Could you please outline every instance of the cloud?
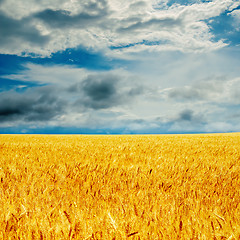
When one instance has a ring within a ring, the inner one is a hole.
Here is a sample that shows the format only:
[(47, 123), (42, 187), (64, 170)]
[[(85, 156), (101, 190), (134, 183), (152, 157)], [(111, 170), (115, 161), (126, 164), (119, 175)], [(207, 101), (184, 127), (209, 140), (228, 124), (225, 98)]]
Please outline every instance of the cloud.
[(143, 93), (143, 88), (142, 86), (126, 83), (126, 76), (117, 75), (112, 73), (100, 73), (96, 74), (91, 74), (82, 81), (70, 86), (69, 91), (74, 93), (75, 92), (79, 93), (80, 96), (76, 102), (77, 106), (82, 105), (86, 108), (91, 108), (96, 110), (101, 109), (106, 109), (114, 107), (121, 105), (130, 104), (135, 97)]
[(223, 76), (221, 77), (213, 77), (213, 79), (202, 80), (194, 83), (193, 82), (192, 86), (187, 86), (172, 88), (168, 90), (168, 98), (178, 101), (195, 101), (212, 102), (220, 104), (223, 103), (229, 103), (234, 104), (239, 102), (238, 94), (239, 94), (238, 88), (239, 90), (240, 79), (238, 78), (231, 79), (227, 79)]
[(161, 53), (154, 56), (144, 53), (138, 54), (139, 62), (130, 62), (126, 67), (98, 71), (85, 69), (72, 65), (55, 65), (25, 64), (16, 74), (7, 75), (3, 78), (22, 81), (22, 85), (26, 84), (37, 83), (39, 86), (20, 92), (9, 91), (0, 94), (0, 126), (26, 126), (26, 128), (35, 126), (48, 127), (65, 127), (108, 130), (129, 133), (157, 133), (217, 131), (223, 127), (232, 130), (240, 129), (239, 121), (240, 87), (240, 81), (238, 69), (239, 62), (238, 57), (231, 60), (227, 52), (223, 51), (210, 54), (201, 54)]
[(107, 100), (111, 99), (116, 93), (116, 86), (115, 86), (117, 81), (116, 78), (116, 76), (108, 76), (107, 78), (103, 79), (95, 79), (94, 76), (89, 76), (83, 83), (83, 91), (85, 95), (94, 101), (98, 101)]
[(236, 30), (237, 31), (239, 32), (240, 30), (240, 9), (239, 9), (232, 11), (230, 15), (232, 16), (234, 20), (232, 24), (233, 26)]
[(203, 123), (205, 118), (202, 113), (196, 113), (194, 110), (190, 109), (185, 109), (179, 112), (177, 118), (176, 116), (175, 122), (184, 122), (189, 124), (190, 123), (196, 124)]
[(176, 119), (181, 121), (183, 120), (184, 121), (192, 121), (194, 119), (193, 112), (192, 110), (185, 110), (183, 111), (182, 111), (179, 115), (178, 119)]
[(25, 18), (37, 12), (42, 11), (49, 8), (60, 9), (64, 8), (65, 10), (68, 6), (68, 2), (70, 1), (62, 0), (44, 0), (40, 1), (36, 0), (18, 0), (17, 2), (14, 0), (3, 0), (2, 3), (3, 3), (1, 7), (2, 11), (6, 13), (6, 15), (12, 18), (16, 19), (20, 19)]
[[(185, 108), (185, 109), (178, 111), (180, 112), (175, 113), (175, 116), (173, 116), (165, 122), (165, 125), (168, 126), (167, 131), (170, 132), (190, 132), (188, 133), (195, 132), (202, 132), (209, 123), (209, 116), (205, 113), (198, 109)], [(193, 108), (197, 106), (192, 106)]]
[(103, 76), (89, 75), (84, 81), (80, 83), (78, 87), (79, 89), (83, 94), (82, 98), (78, 99), (78, 104), (82, 104), (86, 107), (88, 108), (99, 109), (109, 108), (113, 106), (117, 105), (123, 100), (119, 97), (117, 97), (118, 93), (117, 92), (117, 81), (119, 80), (117, 76), (107, 76), (101, 77)]
[(238, 22), (239, 24), (240, 22), (240, 9), (236, 9), (238, 10), (235, 10), (231, 12), (231, 16), (233, 16)]
[(172, 99), (187, 100), (197, 100), (205, 98), (203, 97), (204, 93), (202, 93), (197, 89), (195, 89), (187, 86), (183, 88), (179, 88), (171, 89), (168, 94), (168, 97)]
[[(5, 77), (28, 82), (36, 82), (41, 85), (19, 92), (13, 90), (0, 93), (0, 122), (12, 124), (27, 123), (32, 124), (42, 122), (43, 125), (64, 125), (77, 127), (80, 125), (89, 127), (93, 126), (101, 125), (97, 119), (101, 118), (103, 127), (116, 113), (132, 106), (137, 98), (141, 96), (144, 92), (144, 86), (135, 80), (131, 74), (122, 70), (103, 71), (97, 72), (63, 66), (44, 66), (33, 64), (28, 64), (26, 69), (15, 75), (10, 75)], [(105, 116), (101, 116), (104, 112)], [(41, 86), (42, 83), (46, 86)]]
[(43, 46), (49, 41), (49, 37), (48, 36), (44, 36), (27, 20), (29, 19), (16, 20), (11, 18), (7, 16), (2, 12), (0, 12), (0, 42), (1, 48), (11, 48), (15, 49), (17, 48), (19, 44), (23, 46), (27, 44), (29, 44), (33, 47), (34, 46)]
[[(213, 17), (219, 16), (222, 12), (233, 9), (236, 5), (236, 1), (230, 0), (226, 1), (218, 0), (211, 2), (202, 2), (198, 1), (190, 5), (184, 5), (174, 4), (170, 6), (156, 1), (122, 1), (109, 0), (93, 1), (88, 0), (80, 1), (67, 1), (61, 0), (55, 1), (25, 1), (19, 0), (16, 7), (12, 10), (13, 0), (6, 0), (2, 5), (1, 20), (2, 24), (1, 29), (2, 43), (1, 52), (13, 54), (32, 53), (49, 56), (54, 52), (76, 47), (80, 45), (89, 48), (109, 54), (126, 54), (130, 52), (178, 50), (184, 52), (197, 52), (215, 50), (223, 47), (227, 45), (223, 40), (216, 41), (213, 34), (210, 30), (211, 26), (207, 20)], [(26, 4), (29, 8), (22, 8)]]
[(50, 87), (40, 87), (42, 88), (33, 89), (23, 93), (17, 93), (13, 91), (6, 92), (0, 93), (0, 123), (7, 122), (17, 122), (15, 121), (31, 122), (48, 121), (61, 114), (64, 112), (65, 102), (59, 99), (56, 94), (54, 90)]
[(108, 14), (107, 11), (107, 7), (106, 2), (102, 0), (103, 1), (98, 1), (102, 3), (102, 5), (99, 5), (99, 3), (95, 3), (91, 2), (90, 1), (88, 5), (84, 5), (85, 7), (84, 11), (81, 12), (73, 15), (70, 11), (63, 10), (59, 10), (47, 9), (41, 12), (36, 13), (34, 16), (44, 22), (44, 23), (52, 28), (61, 28), (59, 29), (68, 28), (86, 28), (90, 26), (95, 26), (99, 24), (99, 21), (104, 18)]
[(119, 27), (118, 32), (123, 33), (127, 33), (131, 32), (131, 34), (137, 33), (135, 32), (138, 30), (143, 30), (148, 29), (148, 31), (152, 28), (161, 28), (161, 30), (167, 29), (170, 30), (170, 28), (178, 27), (181, 26), (181, 19), (178, 19), (167, 17), (166, 18), (160, 19), (155, 18), (142, 22), (142, 19), (139, 19), (139, 21), (135, 23), (128, 25), (130, 26), (120, 28)]

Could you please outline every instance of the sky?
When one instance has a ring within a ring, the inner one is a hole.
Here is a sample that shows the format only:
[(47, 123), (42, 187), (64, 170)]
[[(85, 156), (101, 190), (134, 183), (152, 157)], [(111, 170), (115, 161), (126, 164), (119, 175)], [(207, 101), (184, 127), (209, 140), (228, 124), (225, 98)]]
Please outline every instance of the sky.
[(155, 134), (188, 133), (240, 132), (240, 0), (127, 0), (0, 0), (0, 133), (83, 134)]

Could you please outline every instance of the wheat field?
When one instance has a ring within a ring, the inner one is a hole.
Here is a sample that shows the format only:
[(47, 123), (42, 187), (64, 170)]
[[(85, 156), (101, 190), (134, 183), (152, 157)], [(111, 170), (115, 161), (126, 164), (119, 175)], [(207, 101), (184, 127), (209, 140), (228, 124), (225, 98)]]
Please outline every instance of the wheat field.
[(236, 133), (222, 134), (170, 135), (17, 135), (0, 135), (0, 239), (155, 239), (240, 239), (240, 134)]

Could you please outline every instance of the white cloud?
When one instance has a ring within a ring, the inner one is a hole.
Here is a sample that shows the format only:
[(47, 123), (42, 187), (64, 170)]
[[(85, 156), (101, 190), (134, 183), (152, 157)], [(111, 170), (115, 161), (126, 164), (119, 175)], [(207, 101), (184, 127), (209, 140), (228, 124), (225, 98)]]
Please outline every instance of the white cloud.
[(77, 68), (68, 66), (64, 66), (55, 65), (51, 66), (45, 65), (47, 66), (36, 64), (29, 63), (24, 65), (25, 69), (20, 72), (21, 73), (15, 74), (6, 75), (3, 77), (5, 77), (12, 80), (18, 80), (28, 82), (33, 82), (41, 84), (54, 84), (60, 86), (65, 86), (86, 78), (88, 74), (87, 70), (81, 68)]
[[(237, 4), (232, 0), (218, 0), (203, 3), (199, 2), (188, 6), (174, 5), (168, 8), (165, 1), (161, 2), (144, 0), (140, 1), (107, 0), (95, 1), (86, 0), (82, 1), (53, 0), (49, 1), (20, 1), (7, 0), (2, 3), (0, 15), (5, 17), (5, 26), (10, 22), (13, 28), (17, 29), (20, 27), (18, 31), (11, 32), (10, 29), (5, 29), (4, 36), (0, 49), (1, 53), (20, 54), (23, 52), (32, 53), (43, 55), (49, 55), (54, 52), (68, 48), (76, 47), (80, 45), (103, 51), (123, 53), (136, 52), (148, 50), (151, 51), (178, 50), (184, 52), (196, 52), (215, 50), (227, 45), (221, 41), (213, 42), (213, 36), (210, 32), (209, 27), (204, 21), (212, 17), (216, 17), (226, 10), (231, 9)], [(27, 29), (30, 29), (35, 35), (30, 37)], [(121, 47), (118, 49), (113, 49), (109, 50), (109, 47)]]
[(234, 26), (232, 27), (235, 27), (237, 31), (240, 31), (240, 10), (238, 9), (239, 10), (235, 10), (231, 12), (231, 15), (234, 19), (234, 21), (232, 25)]
[(239, 10), (235, 10), (231, 12), (231, 14), (236, 20), (236, 21), (240, 22), (240, 10), (238, 9)]

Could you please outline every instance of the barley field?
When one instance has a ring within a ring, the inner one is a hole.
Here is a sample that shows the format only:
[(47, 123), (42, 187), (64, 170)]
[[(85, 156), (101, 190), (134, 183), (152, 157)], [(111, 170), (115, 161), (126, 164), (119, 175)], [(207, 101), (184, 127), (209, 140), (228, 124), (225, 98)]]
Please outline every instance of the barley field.
[(240, 134), (236, 133), (222, 134), (170, 135), (111, 135), (107, 136), (95, 135), (0, 135), (0, 239), (133, 239), (215, 239), (240, 239)]

